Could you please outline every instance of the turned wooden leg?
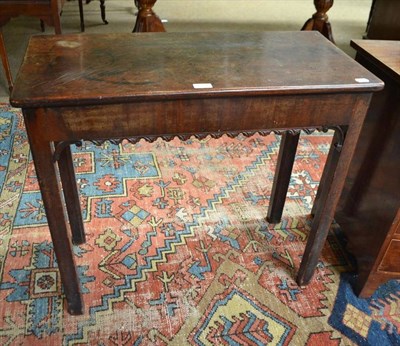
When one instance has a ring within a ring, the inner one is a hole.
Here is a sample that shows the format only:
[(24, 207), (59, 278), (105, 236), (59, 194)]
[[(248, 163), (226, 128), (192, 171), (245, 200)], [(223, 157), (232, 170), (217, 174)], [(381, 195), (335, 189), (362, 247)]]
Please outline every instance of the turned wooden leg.
[(4, 69), (8, 84), (9, 88), (10, 93), (11, 92), (13, 88), (13, 83), (11, 70), (9, 64), (8, 58), (4, 42), (2, 31), (0, 29), (0, 53), (2, 61), (3, 69)]
[(292, 170), (295, 158), (295, 157), (300, 134), (293, 134), (285, 133), (282, 136), (275, 173), (268, 212), (267, 221), (271, 223), (280, 223), (289, 185)]
[(54, 151), (54, 147), (52, 143), (43, 139), (43, 129), (36, 119), (40, 115), (34, 111), (25, 110), (24, 113), (25, 124), (29, 135), (29, 142), (41, 192), (49, 228), (61, 278), (67, 302), (67, 306), (69, 313), (76, 315), (83, 313), (83, 303), (80, 289), (80, 285), (67, 223), (65, 219), (64, 207), (62, 200), (62, 193), (57, 176), (57, 166), (53, 159)]
[(165, 29), (159, 17), (156, 15), (152, 9), (157, 0), (135, 0), (135, 3), (139, 11), (138, 12), (136, 22), (134, 27), (133, 32), (165, 32)]
[(333, 5), (334, 0), (314, 0), (314, 4), (317, 11), (310, 19), (306, 21), (306, 22), (302, 28), (302, 30), (315, 30), (321, 33), (332, 42), (334, 43), (334, 41), (332, 33), (331, 24), (329, 23), (327, 13)]
[(71, 151), (69, 144), (61, 151), (58, 162), (65, 201), (72, 233), (72, 242), (75, 244), (81, 244), (86, 241), (82, 216), (79, 199), (79, 194), (76, 183), (76, 180)]

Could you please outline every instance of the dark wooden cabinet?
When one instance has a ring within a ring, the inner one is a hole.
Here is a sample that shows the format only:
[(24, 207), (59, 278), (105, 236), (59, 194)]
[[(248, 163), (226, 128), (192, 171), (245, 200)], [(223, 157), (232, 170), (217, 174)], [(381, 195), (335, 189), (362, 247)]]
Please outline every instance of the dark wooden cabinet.
[(352, 46), (358, 52), (355, 59), (385, 82), (385, 90), (374, 94), (362, 131), (339, 204), (336, 215), (336, 219), (348, 238), (348, 250), (356, 257), (358, 269), (358, 277), (355, 289), (360, 296), (366, 297), (372, 294), (378, 286), (390, 279), (400, 279), (400, 126), (400, 41), (359, 40), (352, 42)]
[(400, 40), (400, 0), (374, 0), (371, 9), (366, 32), (366, 38), (369, 39), (392, 40)]

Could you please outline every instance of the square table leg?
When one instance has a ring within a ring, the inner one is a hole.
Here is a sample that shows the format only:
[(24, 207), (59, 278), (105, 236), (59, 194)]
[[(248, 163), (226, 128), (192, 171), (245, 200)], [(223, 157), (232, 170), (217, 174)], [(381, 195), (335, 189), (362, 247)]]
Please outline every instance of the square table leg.
[(318, 188), (317, 193), (312, 206), (311, 214), (314, 218), (322, 204), (321, 200), (326, 200), (327, 196), (328, 189), (324, 188), (324, 186), (328, 186), (332, 183), (333, 175), (334, 170), (338, 163), (339, 158), (341, 149), (337, 147), (337, 143), (339, 143), (343, 141), (345, 133), (338, 133), (339, 130), (335, 130), (328, 155)]
[(71, 240), (69, 234), (68, 226), (66, 221), (61, 190), (58, 177), (57, 166), (54, 160), (54, 144), (43, 138), (43, 133), (38, 125), (39, 121), (36, 116), (38, 114), (34, 111), (24, 110), (24, 117), (33, 159), (38, 180), (46, 213), (46, 215), (62, 282), (67, 302), (67, 307), (70, 314), (83, 314), (83, 304), (78, 275), (75, 263)]
[[(341, 193), (354, 151), (369, 104), (370, 96), (364, 99), (360, 99), (354, 107), (352, 121), (348, 128), (341, 152), (338, 151), (334, 144), (331, 147), (324, 170), (323, 179), (324, 180), (320, 186), (318, 204), (314, 211), (315, 213), (311, 227), (305, 250), (296, 280), (300, 286), (308, 283), (311, 279), (313, 275), (319, 259), (333, 219), (335, 210), (340, 197)], [(339, 132), (335, 131), (334, 140), (338, 138)]]
[(68, 145), (59, 153), (58, 163), (65, 201), (72, 234), (72, 242), (75, 244), (83, 244), (86, 240), (80, 204), (79, 193), (77, 187), (72, 155), (70, 146)]
[(300, 134), (291, 134), (286, 132), (282, 135), (274, 179), (268, 211), (267, 221), (270, 223), (280, 223), (289, 185), (299, 139)]
[[(332, 206), (334, 194), (332, 189), (334, 176), (338, 168), (338, 164), (341, 153), (335, 146), (335, 143), (338, 138), (336, 130), (334, 135), (326, 163), (324, 168), (323, 173), (311, 213), (313, 217), (312, 225), (307, 243), (306, 248), (297, 278), (297, 283), (300, 285), (306, 285), (311, 279), (319, 259), (319, 256), (321, 252), (330, 228), (333, 218)], [(328, 216), (332, 213), (331, 217)]]
[[(279, 223), (281, 220), (284, 206), (287, 194), (296, 153), (299, 139), (299, 135), (292, 135), (286, 132), (282, 137), (278, 157), (274, 179), (268, 211), (267, 221), (270, 223)], [(335, 130), (335, 132), (326, 164), (319, 185), (316, 197), (314, 201), (311, 213), (313, 217), (316, 213), (322, 193), (328, 191), (322, 187), (324, 186), (329, 185), (332, 179), (331, 172), (333, 171), (338, 159), (340, 155), (340, 151), (336, 150), (335, 144), (341, 141), (344, 134), (337, 133), (340, 130)]]

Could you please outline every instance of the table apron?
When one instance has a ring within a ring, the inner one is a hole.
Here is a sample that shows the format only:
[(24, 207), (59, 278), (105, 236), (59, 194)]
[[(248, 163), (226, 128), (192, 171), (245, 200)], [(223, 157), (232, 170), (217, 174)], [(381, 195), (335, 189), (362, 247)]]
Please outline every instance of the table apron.
[(51, 141), (71, 141), (83, 139), (90, 140), (121, 138), (145, 138), (158, 137), (167, 138), (174, 135), (208, 134), (217, 133), (255, 132), (262, 130), (299, 129), (312, 129), (340, 125), (347, 125), (351, 122), (355, 105), (360, 101), (368, 102), (370, 93), (354, 93), (352, 94), (343, 94), (264, 96), (166, 100), (85, 106), (42, 108), (34, 109), (24, 112), (36, 134), (40, 133), (42, 140)]

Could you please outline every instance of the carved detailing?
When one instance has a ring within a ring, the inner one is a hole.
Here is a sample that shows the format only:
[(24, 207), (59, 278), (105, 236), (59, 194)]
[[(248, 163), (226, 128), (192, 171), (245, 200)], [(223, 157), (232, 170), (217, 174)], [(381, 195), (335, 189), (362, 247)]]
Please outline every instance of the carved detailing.
[(339, 126), (334, 126), (330, 128), (336, 131), (335, 132), (337, 133), (338, 140), (337, 142), (333, 144), (338, 152), (341, 152), (346, 135), (347, 130), (345, 127)]
[(311, 18), (303, 25), (302, 30), (308, 31), (309, 30), (315, 30), (321, 33), (332, 42), (334, 43), (331, 26), (329, 22), (327, 13), (333, 5), (334, 0), (314, 0), (314, 5), (317, 11), (317, 12), (313, 14)]
[(231, 138), (237, 137), (240, 134), (250, 138), (254, 134), (258, 133), (264, 136), (274, 133), (278, 135), (283, 135), (284, 133), (288, 133), (291, 135), (297, 135), (302, 131), (307, 134), (311, 134), (312, 132), (317, 131), (327, 132), (331, 127), (319, 127), (315, 128), (293, 129), (262, 130), (240, 131), (220, 132), (192, 133), (188, 133), (176, 135), (147, 136), (141, 136), (125, 138), (117, 139), (88, 140), (96, 145), (100, 145), (107, 141), (113, 144), (120, 144), (124, 139), (133, 144), (134, 144), (143, 139), (149, 142), (153, 142), (159, 138), (162, 138), (163, 140), (168, 142), (172, 140), (176, 137), (182, 140), (187, 140), (193, 137), (199, 139), (203, 139), (209, 136), (212, 138), (217, 139), (225, 135)]
[(137, 16), (136, 22), (134, 27), (133, 32), (165, 32), (165, 29), (159, 17), (153, 12), (153, 7), (157, 0), (135, 0), (135, 6), (139, 9)]
[(63, 141), (55, 143), (55, 150), (53, 156), (53, 161), (58, 161), (61, 153), (67, 146), (74, 144), (81, 147), (83, 141), (87, 141), (99, 146), (106, 142), (117, 145), (126, 140), (131, 143), (134, 144), (143, 139), (151, 143), (160, 138), (168, 142), (172, 140), (176, 137), (184, 141), (194, 137), (200, 140), (209, 136), (215, 139), (217, 139), (225, 135), (231, 138), (237, 137), (239, 134), (250, 137), (257, 133), (264, 136), (269, 135), (272, 133), (279, 135), (287, 133), (290, 135), (299, 135), (302, 131), (306, 134), (310, 134), (316, 131), (322, 132), (326, 132), (329, 130), (333, 130), (339, 133), (339, 139), (337, 143), (334, 143), (336, 150), (340, 152), (345, 138), (345, 130), (340, 126), (320, 126), (322, 127), (309, 128), (287, 129), (258, 130), (244, 131), (215, 132), (195, 133), (189, 133), (174, 135), (162, 135), (140, 136), (110, 139), (98, 139), (94, 140), (90, 139), (86, 139), (69, 141)]
[(317, 11), (312, 17), (317, 20), (326, 21), (328, 21), (328, 17), (327, 14), (326, 14), (333, 5), (333, 1), (331, 0), (314, 0), (314, 4)]
[(53, 162), (54, 162), (58, 161), (63, 150), (70, 145), (74, 144), (79, 147), (82, 146), (82, 140), (76, 140), (72, 141), (64, 141), (56, 142), (55, 145), (53, 156)]

